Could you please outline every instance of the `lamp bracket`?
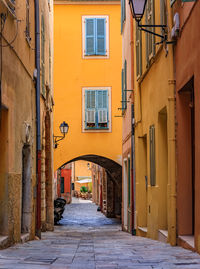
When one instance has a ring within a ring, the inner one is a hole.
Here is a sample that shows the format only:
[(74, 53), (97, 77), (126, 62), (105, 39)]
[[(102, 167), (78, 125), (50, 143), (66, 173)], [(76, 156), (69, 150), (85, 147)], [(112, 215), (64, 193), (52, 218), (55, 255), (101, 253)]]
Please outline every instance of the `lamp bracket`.
[(163, 40), (159, 43), (162, 43), (167, 40), (167, 35), (161, 35), (146, 29), (144, 28), (153, 28), (157, 27), (158, 28), (162, 28), (164, 31), (167, 27), (167, 25), (141, 25), (138, 20), (138, 25), (139, 29), (145, 32), (152, 34), (161, 38)]
[(57, 148), (57, 143), (65, 138), (65, 134), (64, 132), (63, 136), (53, 136), (54, 140), (54, 143)]

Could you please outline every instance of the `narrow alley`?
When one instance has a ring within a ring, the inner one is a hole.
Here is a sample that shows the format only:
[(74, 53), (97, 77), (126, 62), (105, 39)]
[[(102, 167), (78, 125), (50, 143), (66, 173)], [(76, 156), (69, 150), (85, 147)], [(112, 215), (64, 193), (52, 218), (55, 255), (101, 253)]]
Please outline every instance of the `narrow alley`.
[(56, 226), (54, 232), (47, 232), (42, 234), (42, 240), (29, 241), (23, 244), (18, 244), (11, 247), (0, 252), (0, 268), (9, 269), (21, 269), (25, 268), (32, 269), (47, 269), (45, 268), (64, 269), (70, 268), (77, 269), (101, 269), (105, 268), (112, 269), (116, 268), (127, 269), (131, 268), (136, 269), (149, 269), (153, 268), (160, 269), (171, 269), (176, 268), (185, 269), (200, 268), (200, 258), (198, 254), (179, 247), (172, 247), (168, 244), (141, 237), (136, 237), (122, 231), (119, 223), (114, 219), (108, 219), (102, 213), (97, 211), (97, 206), (89, 201), (73, 199), (73, 203), (66, 206), (64, 217), (60, 225)]

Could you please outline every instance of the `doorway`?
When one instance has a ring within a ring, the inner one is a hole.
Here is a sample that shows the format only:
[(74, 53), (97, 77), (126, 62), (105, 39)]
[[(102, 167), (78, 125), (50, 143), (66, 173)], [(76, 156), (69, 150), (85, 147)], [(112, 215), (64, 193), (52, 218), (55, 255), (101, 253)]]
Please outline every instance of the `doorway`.
[(124, 164), (123, 168), (124, 172), (123, 179), (123, 204), (124, 202), (123, 210), (124, 212), (123, 211), (124, 219), (123, 217), (124, 229), (127, 230), (128, 230), (128, 201), (128, 174), (127, 163), (127, 159), (124, 159)]
[(22, 193), (21, 198), (21, 232), (22, 234), (31, 232), (30, 231), (31, 221), (31, 200), (32, 202), (31, 193), (31, 153), (30, 146), (25, 144), (22, 150), (22, 180), (21, 189)]
[(178, 140), (177, 138), (178, 152), (177, 166), (178, 174), (178, 183), (177, 187), (178, 195), (177, 199), (178, 213), (178, 236), (184, 236), (183, 240), (187, 241), (187, 236), (190, 236), (190, 242), (193, 235), (194, 235), (195, 223), (195, 194), (194, 190), (195, 184), (195, 102), (194, 83), (193, 78), (179, 91), (177, 98), (177, 115), (178, 123), (177, 132)]

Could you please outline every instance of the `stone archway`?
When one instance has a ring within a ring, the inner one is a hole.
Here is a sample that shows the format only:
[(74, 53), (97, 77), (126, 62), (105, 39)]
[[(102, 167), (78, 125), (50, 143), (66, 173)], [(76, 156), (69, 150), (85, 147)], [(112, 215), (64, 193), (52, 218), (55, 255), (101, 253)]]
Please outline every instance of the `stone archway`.
[(60, 168), (68, 164), (69, 163), (74, 162), (79, 160), (83, 160), (97, 164), (103, 168), (105, 169), (107, 180), (107, 208), (109, 209), (107, 212), (107, 217), (113, 217), (117, 215), (121, 215), (122, 192), (122, 169), (121, 165), (120, 165), (114, 161), (105, 157), (91, 154), (90, 155), (86, 155), (80, 156), (68, 161), (61, 166)]

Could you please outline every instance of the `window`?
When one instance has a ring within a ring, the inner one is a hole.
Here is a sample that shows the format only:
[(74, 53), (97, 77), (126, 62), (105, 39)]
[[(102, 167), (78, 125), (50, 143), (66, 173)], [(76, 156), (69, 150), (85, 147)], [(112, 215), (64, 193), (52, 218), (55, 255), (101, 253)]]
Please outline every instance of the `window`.
[(155, 186), (156, 184), (156, 173), (155, 156), (155, 127), (153, 124), (151, 127), (150, 125), (149, 133), (150, 149), (150, 182), (151, 186)]
[(86, 16), (88, 17), (83, 16), (82, 20), (83, 20), (82, 26), (83, 28), (83, 57), (92, 57), (90, 56), (99, 57), (108, 57), (108, 53), (109, 47), (108, 49), (109, 42), (108, 44), (109, 39), (108, 34), (108, 16)]
[(124, 109), (125, 111), (127, 107), (127, 64), (126, 59), (124, 63), (124, 68), (122, 70), (122, 75), (121, 73), (122, 79), (122, 101), (121, 99), (122, 105), (122, 114), (124, 113)]
[(83, 91), (83, 122), (84, 130), (110, 130), (110, 114), (111, 114), (109, 110), (110, 106), (110, 89), (108, 88), (84, 88)]
[[(151, 34), (147, 33), (146, 34), (146, 53), (147, 67), (149, 66), (149, 62), (153, 55), (154, 56), (155, 54), (155, 36)], [(147, 0), (146, 13), (146, 24), (149, 25), (153, 25), (155, 24), (154, 7), (154, 0)], [(153, 27), (149, 27), (148, 30), (154, 32), (155, 32), (155, 29)]]
[(137, 25), (136, 26), (136, 40), (135, 44), (136, 48), (136, 75), (138, 79), (142, 74), (142, 37), (141, 32)]
[[(165, 0), (160, 0), (160, 24), (163, 25), (167, 25), (167, 15), (166, 4)], [(165, 30), (161, 28), (161, 35), (164, 35), (165, 34)]]
[(25, 33), (27, 41), (29, 42), (31, 41), (30, 32), (30, 20), (29, 16), (30, 18), (29, 13), (29, 8), (30, 8), (29, 4), (29, 0), (26, 0), (26, 28)]
[(123, 31), (123, 26), (126, 19), (126, 1), (125, 0), (121, 0), (121, 34)]

